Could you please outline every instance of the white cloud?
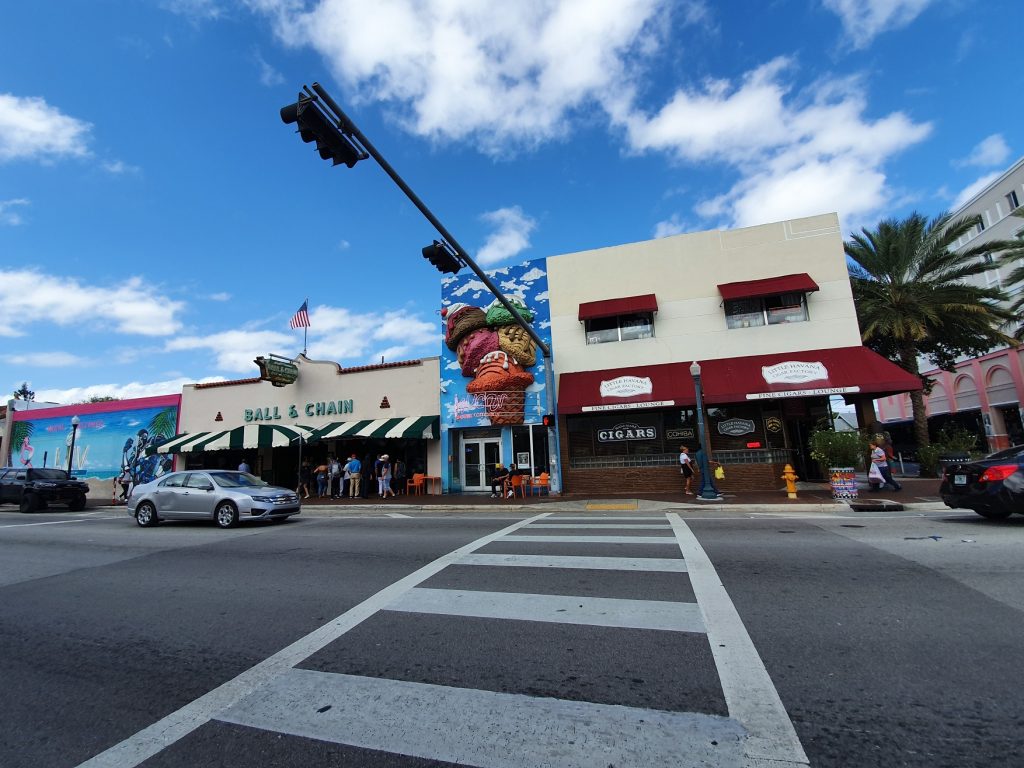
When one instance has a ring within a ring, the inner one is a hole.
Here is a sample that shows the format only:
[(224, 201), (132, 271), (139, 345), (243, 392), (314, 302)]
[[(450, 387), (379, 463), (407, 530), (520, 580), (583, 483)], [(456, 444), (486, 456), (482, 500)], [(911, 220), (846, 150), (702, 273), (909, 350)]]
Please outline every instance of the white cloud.
[[(490, 154), (502, 155), (566, 134), (572, 112), (595, 104), (646, 52), (659, 13), (671, 6), (668, 0), (622, 0), (598, 3), (588, 0), (488, 3), (447, 0), (392, 0), (375, 4), (372, 13), (358, 0), (322, 0), (307, 6), (288, 0), (250, 0), (249, 6), (273, 16), (277, 34), (287, 45), (310, 45), (326, 59), (336, 78), (366, 99), (391, 103), (407, 129), (418, 135), (447, 140), (473, 140)], [(700, 20), (702, 3), (688, 3), (684, 19)]]
[(723, 218), (723, 225), (742, 226), (831, 211), (839, 212), (846, 223), (882, 209), (890, 197), (883, 168), (888, 158), (929, 135), (932, 126), (914, 122), (899, 111), (873, 121), (865, 116), (867, 103), (857, 78), (820, 80), (804, 92), (794, 93), (785, 76), (795, 65), (787, 58), (778, 58), (746, 74), (736, 86), (720, 80), (706, 82), (700, 91), (679, 90), (660, 112), (648, 117), (624, 108), (618, 112), (634, 150), (670, 152), (685, 162), (718, 161), (734, 167), (741, 177), (730, 190), (696, 206), (700, 216)]
[(0, 162), (27, 159), (35, 159), (45, 162), (51, 162), (58, 157), (86, 157), (89, 153), (87, 146), (91, 125), (86, 122), (67, 116), (38, 97), (18, 97), (9, 93), (0, 93)]
[(265, 60), (260, 52), (256, 51), (253, 56), (259, 71), (259, 79), (261, 84), (268, 87), (275, 87), (283, 84), (285, 80), (282, 74), (275, 68)]
[(680, 234), (686, 231), (686, 227), (677, 214), (673, 214), (669, 219), (658, 222), (655, 227), (653, 237), (657, 239)]
[(131, 165), (119, 160), (116, 161), (109, 161), (102, 164), (103, 169), (110, 173), (117, 175), (128, 174), (137, 174), (141, 172), (140, 166)]
[(232, 294), (225, 292), (220, 292), (209, 295), (209, 299), (214, 301), (223, 302), (228, 301), (232, 298)]
[(182, 16), (194, 22), (219, 19), (226, 14), (221, 0), (163, 0), (160, 4), (165, 9)]
[(182, 327), (177, 315), (183, 311), (184, 304), (161, 295), (139, 277), (129, 277), (114, 285), (104, 286), (86, 284), (72, 277), (52, 276), (33, 270), (0, 270), (0, 336), (22, 336), (28, 327), (42, 323), (88, 328), (95, 325), (114, 328), (117, 333), (162, 336), (177, 332)]
[(987, 137), (974, 147), (967, 157), (954, 162), (955, 167), (977, 166), (982, 167), (1002, 166), (1012, 153), (1001, 134), (994, 134)]
[[(374, 362), (370, 352), (382, 345), (391, 362), (396, 354), (411, 354), (418, 349), (427, 354), (435, 354), (440, 337), (440, 328), (434, 323), (425, 321), (400, 310), (380, 313), (356, 314), (345, 308), (318, 306), (311, 310), (308, 334), (308, 357), (319, 360), (347, 361), (343, 364), (361, 364), (365, 361)], [(295, 354), (301, 350), (302, 335), (297, 329), (288, 331), (236, 329), (210, 335), (177, 337), (166, 342), (164, 349), (169, 352), (197, 350), (206, 350), (213, 354), (217, 367), (228, 372), (255, 374), (254, 357), (271, 353), (285, 355)], [(372, 353), (379, 359), (381, 351)]]
[(42, 367), (65, 367), (82, 365), (89, 363), (87, 359), (70, 353), (62, 352), (34, 352), (36, 353), (7, 355), (3, 359), (10, 364), (19, 365), (28, 365)]
[(951, 205), (951, 210), (955, 211), (968, 202), (1002, 175), (1003, 171), (995, 171), (976, 180), (961, 191)]
[(934, 0), (823, 0), (823, 5), (839, 16), (848, 40), (854, 49), (862, 49), (868, 47), (875, 37), (883, 31), (892, 31), (909, 25)]
[(297, 336), (274, 331), (231, 330), (202, 336), (184, 336), (171, 339), (166, 342), (164, 349), (168, 351), (182, 351), (205, 350), (213, 353), (218, 369), (235, 372), (247, 372), (251, 375), (256, 375), (256, 367), (253, 361), (258, 356), (270, 353), (285, 354), (297, 347)]
[(115, 397), (121, 399), (127, 399), (180, 394), (183, 386), (189, 384), (224, 381), (224, 377), (216, 376), (197, 379), (181, 377), (168, 380), (148, 383), (132, 382), (125, 384), (99, 384), (63, 389), (36, 390), (36, 400), (40, 402), (50, 402), (67, 404), (85, 401), (92, 397)]
[(19, 226), (23, 221), (16, 208), (29, 205), (30, 200), (22, 198), (17, 198), (4, 201), (0, 201), (0, 225), (13, 226)]
[(495, 227), (496, 231), (490, 234), (478, 252), (475, 260), (482, 266), (489, 266), (517, 255), (530, 246), (529, 236), (536, 227), (536, 222), (524, 213), (520, 207), (515, 206), (484, 213), (480, 219)]

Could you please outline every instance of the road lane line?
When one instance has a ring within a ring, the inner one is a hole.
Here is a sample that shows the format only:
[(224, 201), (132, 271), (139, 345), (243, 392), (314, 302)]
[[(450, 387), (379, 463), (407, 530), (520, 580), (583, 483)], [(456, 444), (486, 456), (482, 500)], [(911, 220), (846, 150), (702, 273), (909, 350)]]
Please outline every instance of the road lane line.
[(783, 764), (808, 764), (808, 759), (777, 691), (744, 625), (710, 560), (692, 532), (677, 513), (667, 513), (681, 551), (687, 563), (693, 591), (703, 615), (709, 643), (714, 657), (730, 716), (736, 719), (751, 734), (744, 746), (745, 755), (751, 760), (773, 760)]
[(648, 536), (604, 536), (600, 535), (586, 536), (554, 535), (510, 535), (502, 538), (502, 541), (517, 542), (583, 543), (610, 543), (633, 544), (666, 544), (674, 546), (677, 544), (676, 539), (671, 536), (654, 537)]
[(465, 555), (457, 565), (467, 565), (556, 568), (575, 569), (668, 572), (686, 572), (686, 562), (681, 558), (645, 558), (529, 555), (525, 554), (477, 554)]
[(64, 520), (50, 521), (30, 523), (18, 523), (14, 524), (0, 525), (0, 528), (15, 528), (39, 526), (89, 522), (97, 520), (105, 520), (120, 519), (120, 515), (115, 517), (93, 517)]
[(705, 629), (700, 609), (696, 603), (651, 600), (643, 600), (446, 589), (412, 588), (385, 607), (390, 611), (469, 617), (627, 628), (703, 633)]
[(742, 759), (743, 729), (733, 719), (699, 713), (680, 713), (366, 677), (293, 668), (218, 717), (219, 721), (307, 738), (456, 764), (492, 768), (590, 768), (613, 765), (617, 768), (676, 768), (682, 764), (696, 766), (739, 766)]
[(80, 764), (79, 768), (133, 768), (177, 741), (183, 738), (224, 710), (337, 639), (407, 591), (450, 565), (458, 562), (460, 558), (548, 514), (544, 513), (515, 523), (446, 554), (378, 592), (326, 624), (237, 676), (128, 738)]
[(659, 524), (655, 523), (639, 524), (619, 523), (536, 523), (529, 526), (529, 530), (550, 529), (665, 529), (669, 529), (670, 525), (663, 523)]

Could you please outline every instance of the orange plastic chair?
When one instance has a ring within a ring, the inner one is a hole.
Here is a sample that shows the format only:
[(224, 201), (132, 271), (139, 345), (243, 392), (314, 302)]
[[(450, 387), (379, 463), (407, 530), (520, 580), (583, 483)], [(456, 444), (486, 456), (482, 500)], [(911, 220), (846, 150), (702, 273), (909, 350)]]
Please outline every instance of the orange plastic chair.
[(421, 473), (414, 473), (411, 479), (407, 481), (406, 493), (417, 495), (425, 493), (425, 484), (424, 479), (425, 475)]
[(544, 488), (550, 495), (549, 473), (545, 472), (534, 478), (533, 478), (531, 486), (531, 496), (536, 492), (539, 496)]
[(523, 481), (523, 476), (517, 474), (511, 476), (508, 487), (511, 489), (513, 499), (517, 494), (525, 499), (525, 489)]

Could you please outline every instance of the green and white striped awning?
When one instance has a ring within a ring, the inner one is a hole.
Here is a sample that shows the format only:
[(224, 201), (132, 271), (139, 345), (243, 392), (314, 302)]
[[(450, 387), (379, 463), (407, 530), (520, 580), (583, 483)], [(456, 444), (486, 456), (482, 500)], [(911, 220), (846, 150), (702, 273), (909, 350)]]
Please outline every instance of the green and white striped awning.
[(439, 439), (439, 416), (415, 417), (337, 422), (318, 427), (314, 432), (313, 439), (364, 438), (402, 438)]
[(176, 435), (157, 447), (154, 452), (161, 454), (173, 454), (233, 449), (249, 449), (263, 446), (282, 447), (291, 445), (301, 437), (310, 440), (313, 433), (312, 428), (298, 425), (289, 426), (279, 425), (247, 425), (223, 431), (185, 433)]

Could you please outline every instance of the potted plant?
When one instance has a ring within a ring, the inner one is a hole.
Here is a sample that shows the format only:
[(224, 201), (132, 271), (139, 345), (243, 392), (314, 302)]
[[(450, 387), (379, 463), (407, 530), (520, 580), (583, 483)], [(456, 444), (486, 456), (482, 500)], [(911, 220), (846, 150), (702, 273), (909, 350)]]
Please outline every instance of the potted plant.
[(822, 424), (811, 433), (809, 443), (811, 456), (828, 475), (834, 500), (857, 498), (857, 468), (862, 466), (868, 448), (865, 436), (856, 431), (837, 431)]

